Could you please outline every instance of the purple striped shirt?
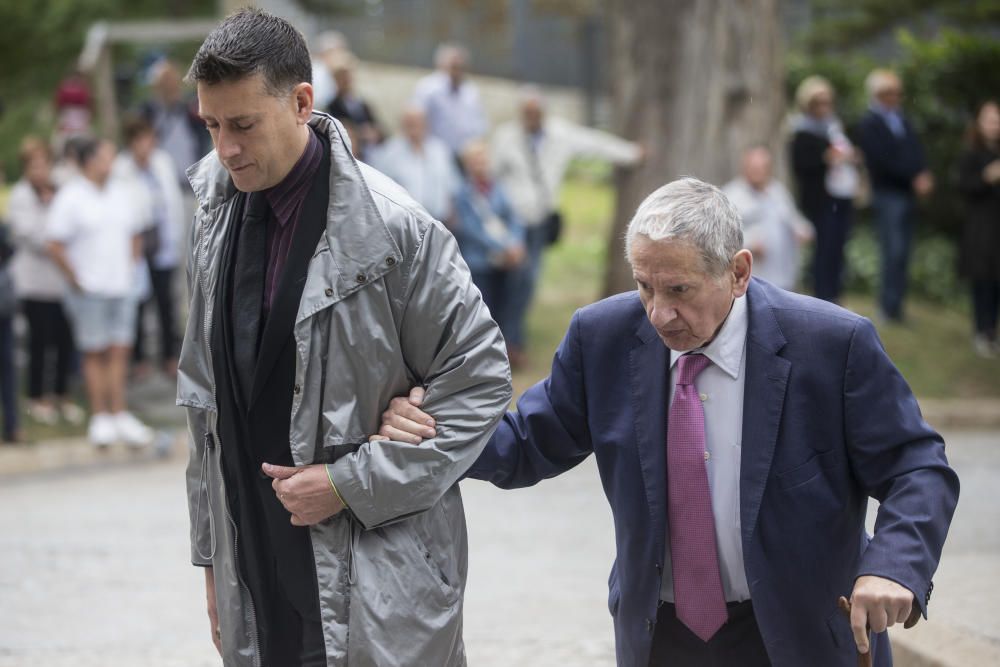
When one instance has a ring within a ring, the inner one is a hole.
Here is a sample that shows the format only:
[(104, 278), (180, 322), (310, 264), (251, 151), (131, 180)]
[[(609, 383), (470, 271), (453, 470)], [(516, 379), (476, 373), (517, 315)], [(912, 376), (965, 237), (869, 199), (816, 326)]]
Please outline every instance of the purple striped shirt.
[(265, 316), (270, 312), (299, 218), (304, 200), (312, 184), (316, 173), (321, 163), (323, 145), (310, 126), (308, 143), (302, 155), (289, 173), (280, 183), (264, 192), (271, 211), (267, 221), (267, 261), (263, 305)]

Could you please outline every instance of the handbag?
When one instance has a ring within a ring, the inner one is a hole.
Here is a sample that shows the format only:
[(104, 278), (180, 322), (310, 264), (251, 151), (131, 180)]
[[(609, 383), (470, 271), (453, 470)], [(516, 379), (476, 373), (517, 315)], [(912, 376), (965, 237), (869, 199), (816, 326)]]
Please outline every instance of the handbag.
[(551, 246), (558, 242), (561, 238), (563, 223), (562, 216), (559, 211), (552, 211), (547, 215), (542, 224), (544, 228), (544, 242), (546, 246)]

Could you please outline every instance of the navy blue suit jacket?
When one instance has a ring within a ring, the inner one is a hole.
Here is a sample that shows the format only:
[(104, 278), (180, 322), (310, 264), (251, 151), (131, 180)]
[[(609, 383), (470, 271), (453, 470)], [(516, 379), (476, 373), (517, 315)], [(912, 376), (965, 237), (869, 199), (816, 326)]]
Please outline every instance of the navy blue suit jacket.
[[(943, 440), (924, 421), (909, 387), (886, 355), (870, 321), (826, 302), (786, 292), (753, 278), (748, 291), (749, 319), (740, 490), (740, 517), (745, 570), (760, 631), (773, 665), (790, 667), (857, 664), (850, 625), (836, 610), (837, 597), (850, 594), (857, 576), (870, 573), (897, 581), (914, 593), (924, 613), (941, 550), (957, 500), (959, 484), (945, 457)], [(525, 487), (570, 469), (593, 452), (613, 515), (618, 555), (609, 578), (609, 608), (614, 619), (618, 665), (646, 667), (656, 618), (667, 529), (665, 436), (668, 411), (669, 352), (648, 321), (635, 291), (607, 299), (577, 311), (554, 359), (550, 377), (524, 392), (516, 412), (508, 413), (469, 475), (504, 488)], [(869, 542), (863, 526), (869, 496), (882, 502), (873, 539)], [(885, 636), (875, 646), (876, 665), (891, 664)]]
[(892, 132), (884, 119), (874, 111), (868, 110), (859, 122), (858, 129), (858, 143), (863, 152), (873, 190), (890, 190), (910, 194), (912, 190), (912, 182), (916, 175), (926, 168), (924, 153), (921, 143), (908, 119), (903, 117), (904, 134), (898, 137)]

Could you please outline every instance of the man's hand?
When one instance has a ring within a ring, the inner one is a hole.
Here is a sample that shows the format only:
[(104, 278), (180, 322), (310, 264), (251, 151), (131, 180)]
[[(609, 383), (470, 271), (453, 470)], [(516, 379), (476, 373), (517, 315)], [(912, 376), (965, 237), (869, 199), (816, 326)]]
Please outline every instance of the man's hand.
[(935, 186), (933, 175), (927, 170), (921, 172), (914, 178), (912, 183), (913, 189), (916, 195), (921, 198), (924, 198), (930, 195)]
[(221, 635), (218, 617), (215, 587), (214, 582), (214, 571), (212, 567), (205, 567), (205, 573), (207, 608), (210, 623), (210, 629), (213, 643), (221, 657), (222, 653)]
[(287, 467), (263, 463), (262, 468), (263, 472), (273, 479), (272, 486), (280, 502), (291, 514), (291, 523), (296, 526), (308, 526), (317, 524), (342, 511), (345, 507), (332, 487), (324, 464), (318, 464), (301, 467)]
[(870, 650), (866, 623), (875, 633), (880, 633), (897, 623), (904, 623), (908, 621), (915, 610), (919, 614), (919, 608), (914, 603), (914, 594), (903, 586), (891, 580), (875, 576), (867, 575), (857, 578), (851, 597), (851, 611), (850, 622), (859, 653), (866, 653)]
[(1000, 160), (994, 160), (985, 167), (983, 171), (983, 178), (986, 183), (992, 185), (1000, 184)]
[(369, 441), (382, 440), (392, 440), (417, 445), (421, 443), (425, 438), (432, 438), (437, 435), (434, 419), (419, 409), (423, 402), (425, 391), (423, 387), (419, 386), (412, 388), (408, 397), (395, 397), (390, 403), (389, 407), (382, 415), (382, 424), (378, 434), (370, 437)]

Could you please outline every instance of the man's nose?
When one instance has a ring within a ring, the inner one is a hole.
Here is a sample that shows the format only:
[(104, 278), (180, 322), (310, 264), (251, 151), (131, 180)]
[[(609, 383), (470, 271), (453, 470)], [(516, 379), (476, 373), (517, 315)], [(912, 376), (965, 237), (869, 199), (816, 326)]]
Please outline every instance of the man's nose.
[(654, 300), (653, 307), (649, 314), (649, 318), (654, 327), (658, 329), (663, 329), (677, 318), (677, 312), (673, 305), (666, 301), (667, 300)]
[(218, 135), (216, 148), (220, 158), (226, 160), (230, 159), (236, 156), (241, 152), (241, 148), (238, 142), (231, 138), (228, 133), (220, 130)]

